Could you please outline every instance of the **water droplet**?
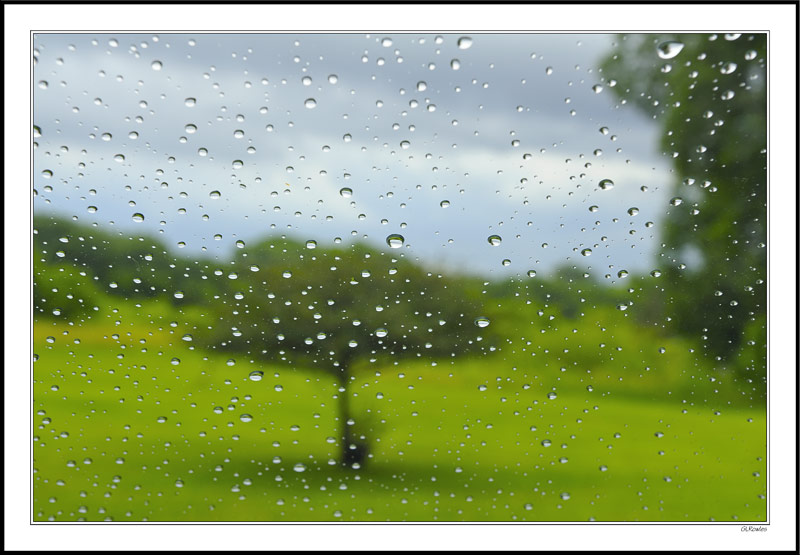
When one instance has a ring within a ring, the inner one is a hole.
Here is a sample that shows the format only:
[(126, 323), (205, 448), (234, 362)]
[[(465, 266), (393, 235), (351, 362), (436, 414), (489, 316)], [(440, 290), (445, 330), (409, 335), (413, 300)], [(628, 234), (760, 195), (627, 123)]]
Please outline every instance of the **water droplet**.
[(199, 148), (197, 152), (199, 156), (204, 157), (208, 155), (208, 150), (205, 148)]
[(630, 273), (626, 270), (619, 270), (617, 274), (618, 278), (622, 279), (627, 277), (629, 274)]
[(400, 143), (401, 148), (406, 149), (410, 148), (411, 144), (410, 141), (405, 140)]
[(158, 60), (154, 60), (151, 64), (151, 68), (156, 71), (160, 71), (161, 70), (163, 66), (162, 62)]
[(487, 238), (487, 240), (491, 246), (498, 246), (502, 243), (502, 238), (498, 235), (492, 235)]
[(608, 179), (604, 179), (599, 182), (599, 187), (603, 190), (609, 190), (613, 188), (614, 184), (612, 180)]
[(630, 216), (634, 216), (638, 214), (639, 213), (639, 209), (636, 207), (632, 207), (628, 209), (628, 213)]
[(503, 259), (501, 263), (504, 266), (508, 266), (511, 264), (511, 260), (509, 259)]
[(237, 240), (235, 244), (236, 247), (241, 249), (245, 247), (245, 242), (241, 240)]
[(745, 53), (745, 59), (749, 61), (754, 60), (757, 56), (757, 52), (754, 50), (749, 50), (749, 51)]
[(527, 273), (528, 277), (535, 277), (536, 275), (536, 271), (534, 270), (529, 270)]
[(480, 316), (482, 317), (475, 318), (474, 323), (477, 327), (482, 328), (489, 326), (490, 322), (490, 320), (486, 317)]
[(243, 161), (241, 160), (234, 160), (232, 163), (233, 170), (234, 169), (241, 169), (243, 166)]
[(676, 41), (666, 41), (658, 45), (657, 50), (658, 57), (662, 59), (671, 59), (677, 56), (681, 52), (685, 45), (683, 43)]
[(553, 68), (549, 66), (545, 69), (546, 76), (547, 75), (551, 75), (553, 72)]
[(675, 197), (670, 200), (670, 204), (673, 206), (677, 206), (681, 204), (682, 204), (683, 200), (681, 197)]
[(107, 142), (112, 140), (112, 134), (108, 133), (104, 133), (100, 136), (102, 140)]
[(331, 84), (336, 84), (338, 81), (338, 76), (334, 74), (332, 74), (328, 76), (328, 82)]
[(386, 337), (388, 335), (388, 331), (384, 328), (377, 328), (375, 331), (375, 335), (380, 338)]
[(193, 124), (186, 124), (184, 129), (186, 133), (191, 134), (195, 133), (197, 130), (197, 126)]
[(720, 69), (720, 73), (725, 74), (725, 75), (733, 73), (738, 68), (737, 64), (733, 62), (730, 62), (726, 64)]
[(653, 277), (659, 277), (662, 275), (661, 271), (656, 269), (657, 270), (654, 270), (649, 274)]
[(426, 90), (427, 88), (427, 83), (424, 81), (419, 81), (416, 86), (417, 90), (417, 91), (421, 92)]
[(247, 423), (252, 421), (253, 417), (249, 414), (245, 413), (241, 414), (239, 418), (241, 422)]
[(317, 246), (317, 242), (314, 240), (308, 240), (305, 245), (307, 249), (315, 249)]
[(292, 277), (292, 272), (287, 270), (282, 273), (282, 277), (286, 279), (288, 279)]
[(132, 220), (135, 222), (139, 223), (144, 221), (144, 217), (143, 214), (139, 213), (134, 213), (132, 216)]
[(38, 85), (40, 89), (47, 89), (48, 87), (48, 82), (44, 80), (40, 80), (42, 81), (39, 81)]
[(216, 190), (209, 193), (210, 198), (214, 199), (218, 199), (222, 196), (221, 195), (220, 191), (216, 191)]
[(53, 172), (51, 170), (47, 169), (45, 171), (44, 169), (41, 173), (43, 177), (48, 179), (52, 177), (53, 176)]
[(623, 311), (627, 310), (628, 306), (627, 304), (621, 303), (623, 304), (618, 304), (617, 307), (618, 310)]
[(157, 418), (157, 422), (160, 423), (164, 423), (167, 421), (167, 417), (163, 416), (160, 416)]
[(570, 498), (570, 494), (566, 492), (564, 492), (560, 494), (561, 499), (564, 500), (569, 500)]
[(592, 89), (593, 91), (598, 94), (603, 91), (603, 86), (599, 84), (597, 84), (592, 87)]
[(456, 59), (452, 59), (450, 63), (451, 69), (455, 70), (459, 70), (461, 66), (461, 64), (460, 60)]
[(317, 103), (315, 99), (313, 98), (309, 98), (305, 100), (304, 105), (307, 109), (312, 109), (316, 107)]
[(339, 195), (345, 198), (349, 198), (352, 196), (353, 192), (351, 188), (349, 188), (345, 187), (345, 188), (340, 189), (339, 193), (341, 194)]
[(121, 154), (117, 154), (114, 156), (114, 160), (119, 163), (121, 163), (125, 161), (125, 156)]
[(551, 440), (547, 439), (543, 439), (545, 440), (542, 440), (541, 445), (545, 447), (550, 447), (552, 444)]
[(473, 39), (472, 38), (467, 36), (463, 36), (458, 39), (457, 44), (459, 49), (464, 50), (465, 50), (471, 47), (473, 43)]
[(184, 101), (185, 106), (188, 107), (194, 107), (196, 104), (196, 98), (191, 97), (187, 97)]
[(586, 248), (581, 251), (582, 256), (589, 256), (592, 254), (592, 250), (588, 248)]
[(557, 393), (552, 391), (547, 393), (547, 397), (549, 400), (553, 400), (557, 398)]
[(298, 463), (294, 465), (293, 470), (296, 472), (300, 473), (305, 471), (306, 470), (306, 466), (302, 463)]
[(184, 482), (182, 480), (178, 479), (177, 481), (176, 479), (175, 485), (176, 487), (181, 488), (184, 486)]
[(390, 248), (397, 249), (402, 247), (404, 243), (404, 237), (399, 234), (391, 234), (387, 236), (386, 241), (387, 244)]

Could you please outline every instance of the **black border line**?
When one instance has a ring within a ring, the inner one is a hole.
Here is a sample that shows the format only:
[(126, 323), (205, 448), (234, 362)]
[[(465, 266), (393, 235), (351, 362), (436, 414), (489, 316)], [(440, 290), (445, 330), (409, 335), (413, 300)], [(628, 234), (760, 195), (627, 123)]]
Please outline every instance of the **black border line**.
[[(85, 526), (146, 525), (169, 526), (183, 525), (264, 526), (383, 526), (388, 525), (481, 526), (667, 526), (770, 526), (770, 476), (771, 472), (770, 439), (770, 388), (769, 310), (771, 295), (769, 276), (770, 254), (769, 241), (771, 165), (770, 132), (770, 30), (736, 30), (736, 32), (766, 34), (767, 50), (767, 88), (766, 92), (767, 156), (767, 303), (766, 311), (767, 331), (767, 388), (766, 421), (767, 515), (765, 521), (605, 521), (601, 522), (589, 521), (440, 521), (220, 521), (88, 521), (84, 522), (56, 521), (34, 521), (33, 494), (33, 441), (30, 446), (31, 466), (30, 480), (31, 510), (29, 524), (35, 526)], [(424, 34), (453, 34), (462, 33), (496, 35), (556, 34), (561, 35), (663, 34), (678, 33), (705, 34), (724, 33), (734, 29), (709, 31), (685, 30), (654, 31), (630, 30), (579, 31), (539, 30), (487, 31), (461, 30), (341, 30), (329, 31), (260, 30), (200, 31), (182, 30), (174, 31), (164, 30), (120, 31), (76, 30), (60, 31), (31, 29), (29, 33), (31, 54), (36, 34), (95, 34), (134, 35), (138, 34), (207, 35), (274, 34), (298, 35), (377, 34), (386, 33), (411, 35)], [(566, 0), (560, 4), (583, 5), (656, 5), (675, 4), (720, 5), (712, 2), (693, 2), (689, 0), (680, 0), (672, 2), (591, 2)], [(108, 3), (55, 1), (43, 3), (27, 0), (5, 0), (4, 5), (75, 5), (112, 6)], [(301, 0), (293, 3), (266, 3), (272, 5), (376, 5), (371, 3)], [(797, 0), (772, 0), (761, 2), (733, 0), (724, 4), (747, 5), (799, 5)], [(34, 435), (32, 412), (33, 406), (33, 356), (30, 360), (30, 438)], [(31, 130), (33, 124), (34, 68), (32, 61), (29, 66)], [(133, 1), (125, 0), (113, 4), (128, 5), (138, 4), (185, 5), (179, 2), (160, 2), (156, 0)], [(265, 5), (264, 2), (240, 0), (235, 2), (196, 2), (205, 5)], [(33, 269), (33, 197), (30, 196), (30, 256)], [(405, 1), (401, 2), (387, 2), (383, 5), (425, 4), (430, 5), (446, 5), (450, 2)], [(31, 139), (29, 171), (31, 192), (33, 188), (33, 139)], [(469, 2), (468, 5), (513, 5), (519, 2)], [(33, 338), (33, 318), (31, 318), (30, 354), (34, 353)], [(796, 365), (800, 358), (800, 346), (795, 345)], [(800, 530), (795, 528), (795, 546), (800, 538)], [(800, 46), (800, 36), (795, 33), (796, 51)], [(800, 421), (800, 405), (795, 404), (796, 416)], [(31, 308), (33, 299), (33, 277), (30, 286)], [(795, 159), (796, 184), (800, 166)], [(795, 496), (796, 513), (800, 505), (800, 498)], [(796, 278), (796, 292), (800, 291), (800, 280)], [(799, 79), (796, 73), (796, 97)], [(800, 318), (796, 311), (796, 329)], [(796, 221), (796, 233), (800, 238), (799, 228)], [(795, 255), (800, 252), (796, 243)], [(796, 143), (799, 135), (796, 127)], [(796, 442), (796, 454), (800, 452)]]

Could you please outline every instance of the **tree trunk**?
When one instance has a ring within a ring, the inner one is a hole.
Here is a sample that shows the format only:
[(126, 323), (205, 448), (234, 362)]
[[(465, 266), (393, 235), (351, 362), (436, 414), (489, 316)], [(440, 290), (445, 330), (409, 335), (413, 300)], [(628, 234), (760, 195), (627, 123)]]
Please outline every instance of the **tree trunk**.
[(350, 411), (350, 402), (348, 389), (350, 380), (349, 367), (349, 363), (345, 362), (340, 368), (341, 382), (340, 390), (338, 395), (339, 399), (339, 420), (340, 442), (341, 453), (340, 454), (340, 461), (343, 466), (350, 466), (349, 461), (352, 442), (351, 426), (347, 423), (351, 420)]
[(338, 398), (339, 400), (340, 451), (340, 464), (347, 468), (359, 468), (363, 465), (368, 453), (368, 443), (355, 437), (352, 424), (347, 423), (351, 421), (350, 404), (350, 396), (348, 390), (350, 383), (350, 357), (346, 357), (340, 364), (339, 371), (341, 378), (341, 384)]

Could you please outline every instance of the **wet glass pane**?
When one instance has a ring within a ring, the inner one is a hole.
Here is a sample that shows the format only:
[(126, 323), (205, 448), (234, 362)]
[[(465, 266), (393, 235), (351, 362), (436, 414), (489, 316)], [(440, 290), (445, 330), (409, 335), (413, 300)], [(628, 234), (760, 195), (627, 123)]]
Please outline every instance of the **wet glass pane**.
[(729, 522), (766, 520), (766, 257), (767, 187), (766, 34), (42, 34), (33, 39), (33, 274), (33, 516), (36, 521)]

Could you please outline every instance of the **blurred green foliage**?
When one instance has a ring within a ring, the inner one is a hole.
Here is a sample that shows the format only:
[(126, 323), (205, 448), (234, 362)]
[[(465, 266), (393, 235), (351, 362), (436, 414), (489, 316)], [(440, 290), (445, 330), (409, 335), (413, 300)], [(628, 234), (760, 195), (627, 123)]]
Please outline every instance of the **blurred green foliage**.
[[(620, 35), (614, 48), (601, 66), (607, 81), (616, 80), (613, 90), (621, 101), (632, 103), (661, 123), (663, 152), (672, 158), (676, 176), (670, 195), (683, 201), (670, 209), (662, 238), (664, 249), (659, 265), (665, 276), (666, 303), (655, 319), (666, 320), (683, 335), (702, 339), (702, 348), (723, 367), (731, 368), (745, 379), (765, 389), (766, 371), (767, 194), (766, 93), (767, 34), (719, 35), (684, 33), (671, 35)], [(659, 53), (669, 41), (684, 45), (674, 57), (661, 59)]]

